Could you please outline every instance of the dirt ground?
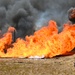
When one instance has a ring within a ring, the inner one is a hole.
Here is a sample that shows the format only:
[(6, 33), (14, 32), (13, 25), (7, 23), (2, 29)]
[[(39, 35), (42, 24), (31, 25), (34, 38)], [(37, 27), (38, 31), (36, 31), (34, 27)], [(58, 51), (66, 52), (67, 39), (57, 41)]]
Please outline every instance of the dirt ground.
[(75, 53), (74, 55), (68, 56), (62, 56), (53, 58), (49, 59), (51, 58), (47, 59), (33, 59), (19, 58), (0, 58), (0, 75), (75, 75)]

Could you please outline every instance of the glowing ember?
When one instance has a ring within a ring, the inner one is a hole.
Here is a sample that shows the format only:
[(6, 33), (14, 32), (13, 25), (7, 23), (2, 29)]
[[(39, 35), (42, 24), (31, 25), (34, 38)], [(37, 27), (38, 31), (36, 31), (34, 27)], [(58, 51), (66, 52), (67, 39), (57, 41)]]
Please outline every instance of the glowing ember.
[[(71, 51), (72, 51), (72, 50), (75, 46), (75, 24), (71, 25), (67, 24), (64, 25), (64, 28), (62, 32), (60, 33), (58, 33), (58, 31), (57, 27), (56, 22), (52, 21), (50, 21), (48, 26), (42, 28), (34, 33), (34, 35), (28, 36), (26, 36), (25, 40), (18, 38), (15, 43), (11, 44), (12, 40), (12, 34), (10, 30), (10, 28), (9, 28), (7, 33), (2, 36), (4, 37), (0, 39), (0, 56), (3, 57), (23, 57), (34, 58), (32, 57), (37, 58), (50, 57), (50, 58), (55, 56), (58, 55), (62, 55), (67, 53)], [(8, 50), (7, 51), (5, 54), (4, 49)]]

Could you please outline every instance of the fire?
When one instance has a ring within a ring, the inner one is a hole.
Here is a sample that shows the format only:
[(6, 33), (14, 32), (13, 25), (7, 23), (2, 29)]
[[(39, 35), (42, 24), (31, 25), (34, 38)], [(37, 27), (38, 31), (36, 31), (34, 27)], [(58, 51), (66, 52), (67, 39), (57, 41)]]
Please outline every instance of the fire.
[(12, 42), (12, 32), (16, 29), (12, 27), (10, 27), (7, 32), (7, 33), (4, 34), (0, 39), (0, 57), (4, 55), (4, 54), (7, 49), (8, 48), (9, 48)]
[[(12, 43), (12, 31), (14, 31), (14, 28), (12, 27), (9, 28), (7, 32), (7, 33), (4, 34), (2, 38), (0, 38), (0, 57), (29, 57), (27, 58), (31, 57), (35, 57), (39, 56), (40, 57), (44, 57), (48, 58), (49, 56), (49, 58), (59, 55), (63, 55), (73, 50), (75, 46), (75, 24), (71, 25), (69, 24), (65, 24), (62, 32), (58, 33), (58, 30), (56, 22), (55, 22), (51, 20), (51, 22), (50, 20), (48, 26), (46, 26), (35, 32), (34, 35), (28, 36), (26, 36), (24, 40), (20, 38), (17, 39), (15, 43)], [(3, 51), (6, 50), (6, 53)]]

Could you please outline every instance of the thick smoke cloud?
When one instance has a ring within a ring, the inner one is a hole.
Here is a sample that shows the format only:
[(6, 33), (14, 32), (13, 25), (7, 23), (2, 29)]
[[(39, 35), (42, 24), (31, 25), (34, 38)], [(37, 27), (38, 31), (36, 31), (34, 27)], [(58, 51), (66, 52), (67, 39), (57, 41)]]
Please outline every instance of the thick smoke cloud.
[(12, 26), (16, 28), (16, 37), (23, 37), (23, 39), (26, 35), (30, 35), (34, 33), (34, 31), (35, 31), (41, 28), (42, 26), (47, 25), (48, 21), (51, 20), (55, 20), (57, 22), (59, 31), (61, 31), (64, 23), (66, 23), (68, 20), (68, 11), (71, 7), (75, 7), (75, 0), (0, 0), (0, 29), (1, 29), (3, 33), (7, 31), (5, 30), (7, 30), (9, 26)]

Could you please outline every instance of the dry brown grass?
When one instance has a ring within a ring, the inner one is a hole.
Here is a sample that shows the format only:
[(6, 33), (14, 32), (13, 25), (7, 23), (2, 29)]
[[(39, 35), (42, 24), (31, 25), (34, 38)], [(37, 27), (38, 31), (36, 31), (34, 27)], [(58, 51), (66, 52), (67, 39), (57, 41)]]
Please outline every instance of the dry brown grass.
[(30, 59), (16, 58), (0, 58), (0, 75), (75, 75), (75, 65), (74, 67), (75, 63), (74, 65), (75, 61), (75, 55), (71, 55), (73, 56), (58, 57), (53, 58), (49, 59)]

